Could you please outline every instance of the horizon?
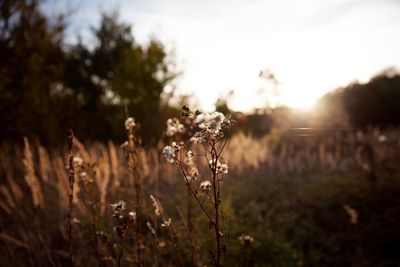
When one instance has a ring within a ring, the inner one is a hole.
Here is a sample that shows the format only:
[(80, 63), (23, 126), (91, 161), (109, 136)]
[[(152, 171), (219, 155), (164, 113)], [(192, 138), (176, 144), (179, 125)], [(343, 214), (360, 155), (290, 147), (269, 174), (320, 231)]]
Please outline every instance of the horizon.
[[(392, 0), (378, 1), (371, 0), (367, 1), (329, 1), (322, 3), (310, 0), (300, 3), (293, 0), (268, 2), (256, 1), (246, 2), (237, 0), (232, 2), (222, 1), (217, 3), (210, 1), (200, 3), (193, 1), (182, 3), (175, 1), (164, 2), (155, 0), (131, 2), (122, 0), (117, 2), (93, 1), (82, 3), (75, 1), (50, 1), (45, 3), (44, 12), (53, 13), (57, 10), (72, 10), (66, 35), (67, 41), (73, 43), (79, 35), (83, 37), (84, 41), (90, 43), (90, 28), (99, 24), (101, 12), (117, 10), (120, 16), (120, 21), (132, 25), (133, 36), (140, 43), (147, 43), (152, 36), (160, 40), (168, 50), (175, 54), (176, 64), (183, 74), (176, 82), (177, 94), (192, 94), (197, 104), (204, 110), (212, 110), (218, 97), (227, 97), (230, 91), (235, 91), (228, 102), (232, 109), (245, 112), (268, 106), (284, 105), (293, 108), (310, 109), (319, 97), (328, 92), (347, 85), (352, 81), (366, 82), (376, 74), (389, 67), (400, 68), (400, 36), (397, 34), (400, 28), (400, 3)], [(263, 69), (271, 72), (277, 80), (277, 85), (258, 76)]]

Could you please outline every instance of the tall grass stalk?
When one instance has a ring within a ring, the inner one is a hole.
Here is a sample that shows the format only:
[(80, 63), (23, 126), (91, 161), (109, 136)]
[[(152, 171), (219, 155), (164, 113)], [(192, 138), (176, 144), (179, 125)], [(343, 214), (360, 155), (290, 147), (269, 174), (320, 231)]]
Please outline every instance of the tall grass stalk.
[(128, 147), (127, 152), (128, 164), (130, 171), (131, 176), (134, 182), (135, 196), (135, 210), (136, 214), (135, 235), (135, 242), (136, 262), (138, 267), (143, 267), (143, 262), (142, 253), (141, 253), (143, 245), (143, 238), (141, 234), (141, 178), (138, 169), (138, 162), (139, 164), (138, 155), (137, 144), (138, 140), (135, 140), (135, 131), (136, 125), (134, 120), (132, 117), (128, 117), (125, 123), (125, 126), (127, 130), (128, 139), (127, 143)]
[(67, 134), (67, 141), (69, 153), (68, 178), (69, 184), (69, 200), (68, 205), (67, 220), (68, 243), (69, 259), (70, 266), (73, 266), (72, 249), (72, 223), (73, 201), (73, 196), (75, 179), (73, 178), (75, 177), (74, 170), (74, 162), (73, 145), (74, 139), (72, 129), (70, 129)]

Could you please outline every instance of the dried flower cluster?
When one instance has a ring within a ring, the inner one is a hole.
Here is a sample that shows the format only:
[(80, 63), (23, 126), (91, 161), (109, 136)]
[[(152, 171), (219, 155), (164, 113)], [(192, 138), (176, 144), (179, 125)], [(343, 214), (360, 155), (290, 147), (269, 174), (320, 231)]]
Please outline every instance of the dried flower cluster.
[(185, 130), (184, 125), (180, 123), (180, 122), (177, 118), (167, 119), (167, 126), (166, 135), (169, 136), (173, 136), (177, 134), (183, 133)]
[(124, 214), (124, 210), (126, 209), (126, 204), (123, 200), (118, 202), (110, 205), (112, 207), (113, 211), (113, 216), (116, 220), (116, 226), (114, 227), (114, 231), (118, 236), (118, 237), (122, 239), (126, 238), (128, 231), (134, 224), (136, 220), (136, 213), (133, 211), (128, 212), (128, 214)]
[(200, 188), (202, 191), (207, 193), (211, 191), (212, 187), (211, 182), (207, 180), (208, 181), (204, 181), (202, 183), (201, 181)]
[(242, 234), (238, 239), (242, 245), (248, 245), (252, 244), (254, 240), (253, 236), (252, 236), (248, 234)]
[(125, 122), (125, 126), (126, 130), (130, 130), (135, 128), (136, 126), (136, 124), (134, 118), (130, 117), (128, 118), (127, 118)]
[[(186, 106), (184, 106), (181, 115), (184, 124), (176, 118), (168, 120), (165, 135), (173, 140), (171, 144), (164, 147), (162, 153), (167, 162), (178, 165), (185, 179), (188, 191), (195, 199), (206, 216), (209, 220), (210, 226), (214, 229), (215, 245), (212, 255), (212, 261), (214, 266), (220, 266), (223, 233), (222, 224), (223, 216), (221, 207), (222, 203), (221, 196), (221, 183), (224, 175), (228, 173), (229, 168), (227, 162), (221, 162), (223, 150), (226, 142), (225, 135), (225, 131), (232, 126), (234, 122), (229, 115), (226, 116), (220, 112), (204, 113), (197, 111), (193, 112)], [(195, 144), (199, 144), (199, 149), (203, 149), (204, 153), (198, 155), (205, 159), (210, 172), (207, 176), (211, 176), (211, 180), (202, 180), (195, 162), (196, 157), (191, 149)], [(198, 192), (205, 193), (206, 202), (202, 201), (198, 196)], [(210, 213), (204, 205), (210, 205), (214, 213)], [(187, 136), (182, 136), (184, 132)], [(177, 144), (178, 139), (181, 143)]]
[(195, 133), (191, 139), (192, 142), (197, 143), (202, 143), (202, 144), (211, 142), (215, 142), (224, 138), (224, 130), (229, 129), (232, 125), (233, 121), (229, 115), (227, 116), (219, 112), (214, 112), (210, 113), (195, 113), (194, 124), (197, 129)]

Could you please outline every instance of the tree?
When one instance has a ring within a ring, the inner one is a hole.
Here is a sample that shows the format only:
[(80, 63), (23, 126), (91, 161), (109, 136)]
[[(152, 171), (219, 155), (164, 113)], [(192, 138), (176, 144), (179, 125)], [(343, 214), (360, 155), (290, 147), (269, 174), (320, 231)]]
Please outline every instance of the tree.
[(0, 33), (0, 106), (2, 131), (0, 133), (0, 140), (22, 141), (22, 136), (36, 137), (46, 145), (56, 145), (64, 142), (64, 131), (70, 128), (74, 129), (78, 136), (87, 140), (105, 140), (110, 139), (122, 141), (123, 133), (121, 126), (126, 117), (125, 110), (135, 117), (141, 126), (146, 143), (155, 143), (161, 135), (161, 125), (167, 115), (163, 110), (172, 111), (163, 102), (162, 94), (166, 85), (171, 85), (177, 74), (173, 69), (173, 64), (162, 43), (153, 38), (146, 46), (135, 42), (130, 26), (119, 21), (117, 13), (103, 14), (100, 25), (92, 29), (95, 41), (94, 46), (86, 44), (80, 41), (74, 45), (67, 46), (64, 42), (63, 34), (66, 26), (62, 17), (52, 22), (43, 15), (36, 0), (10, 0), (1, 2)]
[(1, 1), (0, 31), (0, 112), (0, 123), (2, 127), (0, 139), (21, 139), (21, 135), (34, 136), (46, 136), (45, 140), (49, 143), (53, 141), (54, 133), (59, 131), (59, 126), (54, 109), (57, 100), (52, 97), (52, 93), (57, 85), (62, 80), (64, 59), (62, 45), (64, 25), (61, 18), (52, 25), (39, 10), (37, 0), (18, 0), (14, 1)]
[(317, 106), (320, 113), (320, 120), (330, 123), (333, 126), (346, 126), (347, 119), (355, 126), (359, 128), (366, 128), (370, 126), (387, 127), (395, 127), (400, 125), (400, 117), (397, 115), (400, 114), (400, 74), (392, 69), (388, 69), (372, 78), (366, 83), (362, 83), (354, 82), (345, 87), (326, 94), (320, 99)]
[(117, 12), (110, 15), (103, 14), (100, 27), (91, 29), (96, 39), (95, 47), (90, 50), (80, 43), (71, 49), (68, 73), (67, 85), (80, 97), (85, 115), (77, 126), (88, 137), (97, 137), (101, 139), (114, 138), (118, 139), (122, 137), (120, 127), (126, 115), (125, 109), (141, 123), (142, 133), (146, 141), (153, 143), (160, 137), (161, 133), (160, 123), (163, 121), (161, 109), (162, 100), (161, 96), (166, 85), (171, 84), (177, 74), (171, 68), (170, 62), (164, 47), (160, 42), (153, 38), (146, 47), (135, 42), (129, 25), (119, 22)]
[(361, 127), (374, 126), (386, 127), (391, 126), (400, 126), (400, 118), (398, 114), (400, 114), (400, 75), (384, 72), (372, 78), (368, 83), (364, 84), (355, 83), (350, 85), (343, 90), (343, 95), (344, 107), (354, 125)]

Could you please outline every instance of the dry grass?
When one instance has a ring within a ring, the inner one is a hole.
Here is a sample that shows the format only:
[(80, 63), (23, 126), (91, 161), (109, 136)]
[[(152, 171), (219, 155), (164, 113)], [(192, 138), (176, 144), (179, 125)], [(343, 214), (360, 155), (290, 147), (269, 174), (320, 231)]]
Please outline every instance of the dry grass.
[[(11, 156), (0, 151), (1, 166), (0, 202), (1, 224), (0, 245), (2, 253), (7, 253), (0, 263), (16, 262), (16, 266), (30, 265), (35, 266), (64, 266), (67, 262), (67, 235), (65, 228), (69, 188), (66, 167), (67, 151), (48, 151), (39, 144), (33, 145), (24, 137), (24, 148)], [(328, 171), (342, 172), (357, 169), (371, 175), (391, 166), (384, 165), (388, 158), (392, 158), (398, 152), (400, 145), (400, 135), (398, 129), (382, 133), (376, 130), (360, 135), (350, 133), (328, 136), (320, 134), (300, 139), (289, 135), (269, 136), (259, 139), (239, 134), (232, 137), (227, 144), (224, 159), (228, 161), (230, 166), (230, 179), (242, 176), (250, 171), (264, 169), (268, 176), (277, 173), (289, 175)], [(126, 200), (128, 205), (133, 207), (134, 183), (126, 158), (119, 146), (110, 141), (107, 145), (97, 144), (87, 147), (75, 139), (74, 146), (75, 153), (94, 171), (93, 182), (94, 198), (89, 200), (85, 192), (85, 188), (79, 177), (75, 173), (76, 184), (73, 194), (73, 209), (72, 220), (74, 260), (77, 265), (94, 266), (117, 266), (118, 250), (115, 246), (117, 242), (112, 230), (114, 224), (110, 204), (122, 199)], [(186, 238), (185, 221), (180, 219), (178, 204), (175, 200), (186, 195), (185, 189), (176, 185), (181, 184), (182, 180), (174, 166), (160, 160), (160, 148), (155, 148), (140, 152), (138, 156), (142, 163), (140, 171), (143, 182), (143, 209), (152, 210), (151, 202), (148, 196), (152, 193), (163, 205), (165, 214), (163, 219), (148, 215), (143, 215), (143, 224), (150, 222), (157, 234), (157, 243), (145, 239), (142, 253), (160, 266), (172, 266), (181, 260), (176, 254), (176, 250), (186, 252), (190, 246), (179, 238)], [(173, 222), (177, 221), (173, 232), (167, 234), (161, 227), (162, 221), (173, 216)], [(96, 260), (91, 245), (93, 233), (99, 239), (96, 251), (100, 256), (100, 264)], [(91, 221), (88, 201), (95, 201), (96, 222)], [(134, 252), (126, 250), (125, 266), (131, 266), (134, 261), (129, 255)], [(86, 226), (96, 223), (95, 233), (90, 232)], [(157, 253), (151, 254), (151, 249), (156, 249)], [(204, 263), (207, 257), (198, 260)], [(124, 246), (130, 245), (129, 239)], [(201, 227), (196, 231), (204, 231)]]

